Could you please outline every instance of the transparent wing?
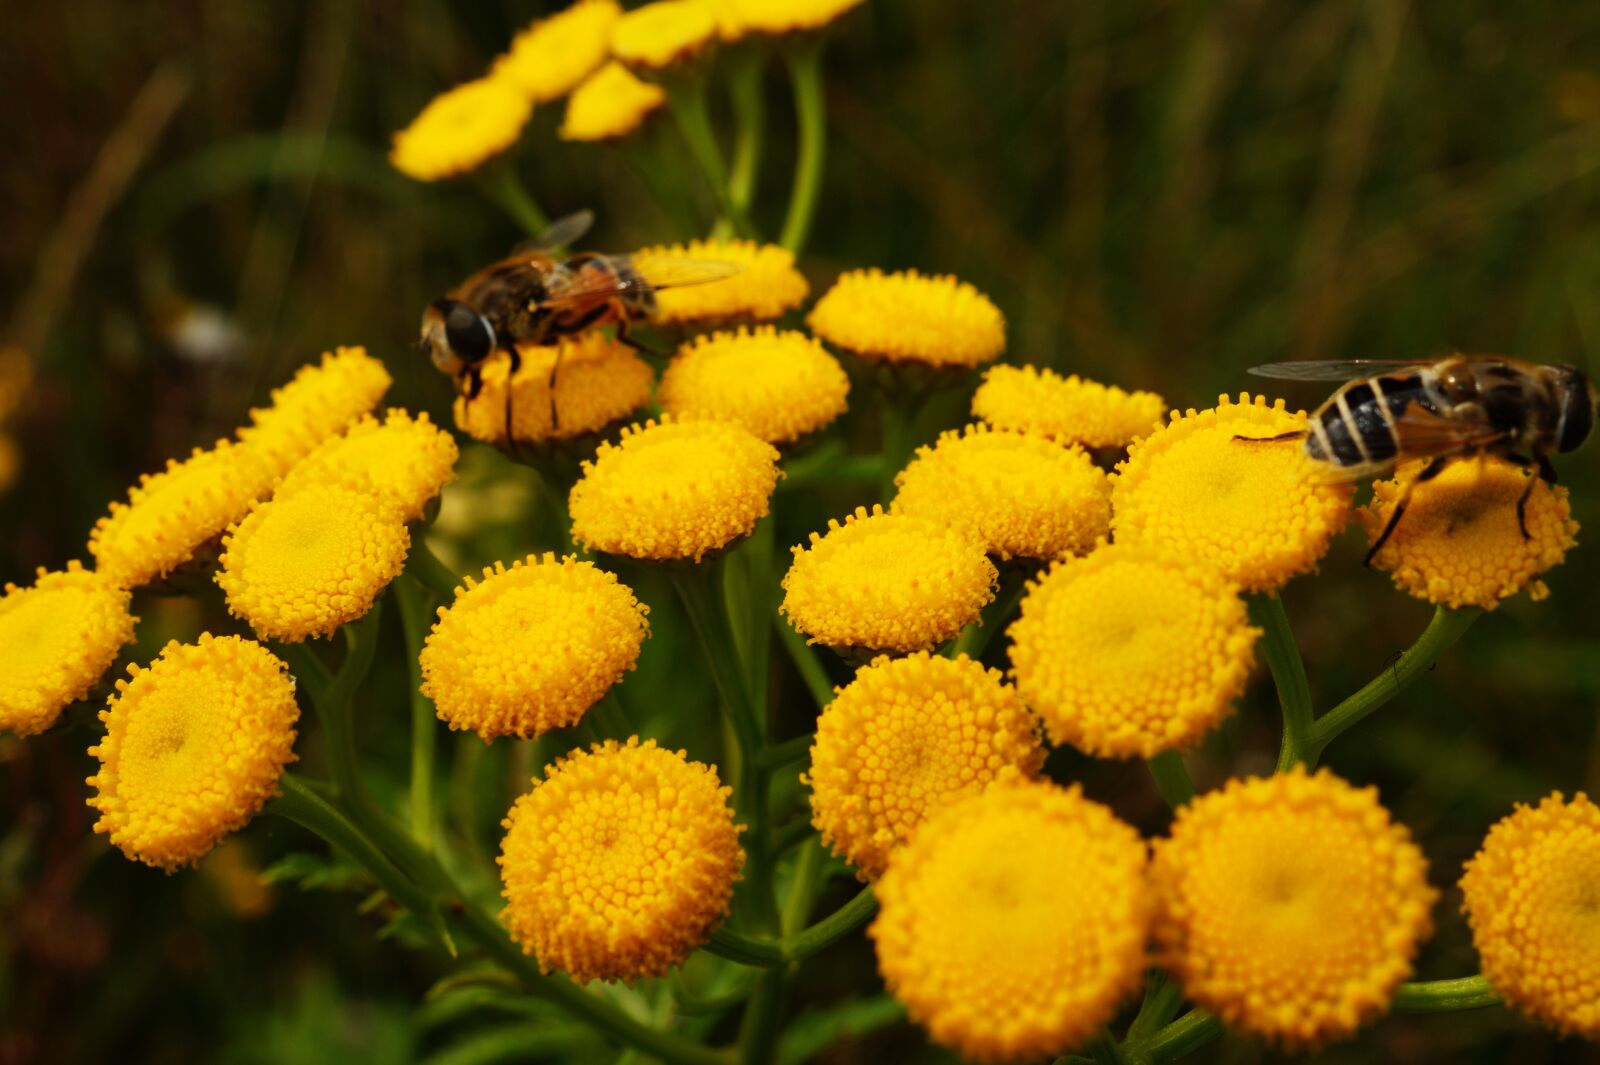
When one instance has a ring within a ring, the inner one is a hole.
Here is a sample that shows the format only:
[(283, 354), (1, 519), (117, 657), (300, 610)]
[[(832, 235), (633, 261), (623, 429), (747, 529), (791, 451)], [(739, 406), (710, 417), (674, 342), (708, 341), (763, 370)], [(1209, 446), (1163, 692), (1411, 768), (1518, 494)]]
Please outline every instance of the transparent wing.
[(1311, 361), (1270, 363), (1249, 368), (1248, 372), (1256, 376), (1305, 381), (1340, 381), (1421, 368), (1419, 363), (1396, 360), (1319, 360)]
[(584, 209), (558, 219), (537, 236), (516, 245), (512, 252), (513, 256), (531, 252), (546, 252), (572, 245), (582, 238), (592, 226), (595, 217), (593, 211)]
[(541, 302), (546, 305), (593, 302), (646, 290), (658, 290), (713, 282), (731, 277), (744, 269), (742, 265), (718, 260), (670, 259), (648, 264), (648, 275), (637, 269), (637, 265), (623, 255), (602, 259), (598, 257), (576, 267), (552, 273), (545, 281), (546, 295)]
[(664, 289), (702, 284), (722, 280), (742, 272), (745, 267), (741, 264), (718, 260), (690, 259), (673, 257), (650, 260), (631, 259), (634, 269), (655, 289)]

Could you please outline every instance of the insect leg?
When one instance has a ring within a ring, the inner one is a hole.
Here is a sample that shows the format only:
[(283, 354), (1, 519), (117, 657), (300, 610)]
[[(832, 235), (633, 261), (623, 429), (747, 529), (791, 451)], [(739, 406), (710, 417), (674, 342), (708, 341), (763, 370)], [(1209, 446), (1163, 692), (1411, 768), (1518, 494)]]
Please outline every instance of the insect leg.
[(1261, 438), (1236, 435), (1232, 438), (1235, 442), (1266, 443), (1281, 442), (1291, 440), (1301, 440), (1305, 438), (1308, 430), (1298, 430)]
[(477, 398), (482, 389), (482, 379), (480, 367), (472, 366), (464, 372), (464, 378), (466, 382), (465, 398), (469, 403)]
[(506, 348), (509, 360), (505, 394), (505, 431), (507, 447), (514, 458), (520, 458), (520, 448), (514, 432), (514, 407), (513, 402), (514, 390), (513, 383), (514, 375), (521, 367), (521, 357), (515, 345)]
[(1396, 505), (1379, 537), (1369, 549), (1364, 559), (1364, 565), (1370, 567), (1373, 559), (1391, 536), (1409, 503), (1412, 492), (1416, 485), (1427, 482), (1437, 476), (1445, 468), (1445, 458), (1435, 457), (1430, 459), (1420, 472), (1414, 481), (1408, 484)]
[(618, 321), (615, 335), (616, 340), (627, 345), (644, 354), (660, 358), (666, 358), (665, 354), (654, 349), (630, 335), (628, 319), (623, 318)]
[[(1557, 474), (1548, 457), (1541, 453), (1536, 453), (1531, 459), (1515, 455), (1507, 455), (1508, 460), (1525, 469), (1531, 466), (1537, 467), (1537, 479), (1552, 485), (1557, 484)], [(1527, 483), (1517, 502), (1517, 513), (1519, 528), (1524, 540), (1530, 540), (1531, 536), (1526, 526), (1525, 509), (1536, 483), (1535, 477), (1529, 476)]]

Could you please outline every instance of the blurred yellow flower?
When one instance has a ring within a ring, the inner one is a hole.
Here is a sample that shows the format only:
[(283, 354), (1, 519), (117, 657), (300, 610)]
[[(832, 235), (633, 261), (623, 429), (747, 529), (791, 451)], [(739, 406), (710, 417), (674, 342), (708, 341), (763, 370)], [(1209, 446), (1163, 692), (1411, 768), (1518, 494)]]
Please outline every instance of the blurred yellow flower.
[(294, 682), (283, 663), (257, 643), (235, 636), (214, 637), (206, 632), (196, 644), (169, 643), (147, 669), (129, 666), (130, 680), (121, 681), (100, 718), (106, 728), (105, 737), (88, 751), (102, 763), (97, 774), (87, 779), (96, 792), (87, 803), (101, 813), (94, 827), (130, 858), (168, 871), (197, 861), (228, 834), (244, 826), (273, 794), (285, 767), (291, 760), (298, 712)]
[(1169, 839), (1155, 841), (1152, 874), (1158, 906), (1155, 928), (1162, 964), (1177, 977), (1187, 998), (1220, 1016), (1226, 1024), (1296, 1051), (1347, 1037), (1385, 1011), (1398, 984), (1410, 977), (1418, 945), (1431, 931), (1430, 909), (1439, 894), (1428, 884), (1425, 858), (1404, 827), (1392, 822), (1373, 788), (1357, 789), (1323, 769), (1312, 776), (1299, 768), (1267, 778), (1235, 779), (1180, 808)]
[(886, 274), (875, 268), (844, 273), (815, 305), (806, 321), (819, 337), (864, 358), (897, 362), (909, 361), (939, 366), (976, 366), (1000, 356), (1005, 346), (1004, 320), (998, 308), (973, 286), (949, 276), (922, 276), (914, 270)]
[(1146, 391), (1129, 392), (1072, 375), (1064, 378), (1047, 368), (997, 365), (987, 370), (971, 401), (972, 414), (996, 429), (1031, 434), (1066, 443), (1076, 443), (1090, 449), (1120, 449), (1160, 428), (1167, 406), (1161, 395)]
[(129, 613), (130, 594), (104, 575), (85, 569), (74, 559), (61, 571), (39, 570), (33, 586), (22, 588), (7, 582), (0, 597), (0, 703), (0, 728), (24, 736), (39, 733), (53, 724), (66, 706), (86, 695), (116, 658), (120, 648), (133, 639), (136, 619)]
[(533, 108), (522, 87), (508, 78), (490, 76), (467, 82), (436, 96), (405, 129), (395, 132), (389, 160), (398, 170), (419, 181), (434, 181), (471, 171), (515, 144)]
[(730, 41), (754, 34), (778, 35), (819, 28), (839, 18), (862, 4), (865, 0), (718, 0), (717, 5), (721, 15), (723, 40)]
[(1083, 798), (1080, 789), (1035, 783), (998, 785), (937, 812), (893, 858), (875, 888), (882, 909), (869, 930), (888, 989), (935, 1040), (973, 1062), (1007, 1062), (1044, 1059), (1081, 1045), (1109, 1022), (1143, 977), (1150, 908), (1144, 841), (1106, 807)]
[[(638, 410), (649, 401), (655, 373), (629, 346), (612, 341), (599, 331), (591, 331), (561, 345), (541, 346), (519, 345), (522, 363), (512, 381), (511, 428), (517, 440), (532, 442), (569, 439), (598, 431)], [(483, 390), (471, 402), (459, 395), (454, 402), (454, 416), (457, 426), (475, 439), (498, 444), (505, 442), (507, 421), (506, 386), (510, 360), (497, 352), (482, 369)], [(555, 385), (557, 424), (552, 432), (549, 379), (560, 352)]]
[(594, 979), (627, 981), (664, 975), (708, 939), (725, 914), (744, 859), (728, 797), (713, 768), (634, 736), (623, 746), (612, 740), (558, 760), (511, 809), (499, 861), (507, 904), (501, 916), (513, 939), (537, 959), (542, 971), (563, 971), (580, 984)]
[(272, 391), (270, 406), (250, 410), (252, 424), (239, 430), (238, 437), (245, 447), (265, 459), (277, 475), (283, 475), (327, 438), (339, 434), (375, 408), (393, 381), (381, 362), (369, 356), (363, 347), (342, 347), (323, 355), (320, 363), (303, 365), (288, 383)]
[(551, 16), (537, 20), (515, 37), (508, 52), (497, 59), (491, 67), (490, 77), (514, 84), (534, 106), (551, 101), (569, 93), (601, 66), (607, 58), (611, 30), (622, 14), (618, 0), (578, 0), (569, 7)]
[(790, 443), (829, 424), (845, 410), (850, 381), (836, 360), (816, 341), (801, 332), (762, 327), (703, 335), (680, 347), (658, 387), (658, 401), (666, 412), (682, 417), (702, 417), (736, 422), (770, 444)]
[(1559, 792), (1545, 798), (1536, 808), (1518, 803), (1514, 812), (1494, 825), (1461, 880), (1465, 906), (1484, 973), (1497, 992), (1522, 1012), (1564, 1034), (1600, 1041), (1600, 875), (1600, 808), (1580, 792), (1568, 804)]
[(993, 432), (980, 425), (969, 425), (963, 430), (943, 433), (932, 448), (918, 448), (915, 458), (897, 477), (892, 511), (929, 519), (958, 529), (985, 544), (987, 552), (1006, 560), (1015, 557), (1046, 560), (1086, 552), (1109, 533), (1111, 515), (1109, 480), (1082, 449), (1019, 434)]
[[(1501, 601), (1528, 586), (1532, 598), (1543, 598), (1548, 592), (1538, 575), (1563, 561), (1567, 550), (1576, 545), (1577, 522), (1572, 519), (1567, 490), (1536, 481), (1524, 511), (1529, 538), (1523, 538), (1515, 506), (1534, 474), (1497, 457), (1482, 456), (1475, 460), (1451, 460), (1434, 479), (1415, 485), (1406, 510), (1389, 539), (1372, 560), (1374, 567), (1391, 573), (1396, 586), (1421, 599), (1455, 608), (1475, 606), (1492, 611)], [(1404, 465), (1393, 479), (1375, 483), (1372, 501), (1358, 511), (1371, 543), (1381, 533), (1398, 501), (1422, 470), (1421, 461)]]
[[(795, 267), (793, 254), (782, 247), (745, 240), (694, 240), (685, 245), (655, 246), (640, 250), (632, 256), (632, 264), (643, 278), (664, 288), (656, 294), (660, 310), (656, 320), (665, 323), (721, 324), (727, 322), (776, 319), (801, 304), (810, 290), (806, 279)], [(723, 263), (743, 268), (732, 276), (706, 283), (680, 284), (679, 279), (692, 278), (704, 262)]]
[(625, 13), (612, 28), (610, 42), (612, 57), (635, 71), (655, 72), (694, 60), (716, 41), (719, 29), (716, 7), (708, 0), (657, 0)]
[(401, 408), (390, 408), (382, 423), (366, 415), (342, 436), (330, 438), (289, 471), (278, 487), (274, 497), (281, 500), (313, 484), (345, 484), (351, 477), (364, 478), (374, 491), (398, 504), (404, 521), (416, 521), (445, 485), (454, 479), (458, 448), (450, 434), (433, 425), (425, 411), (414, 417)]
[(666, 102), (665, 92), (658, 86), (644, 82), (634, 76), (621, 63), (609, 62), (581, 84), (569, 99), (559, 137), (569, 141), (592, 142), (619, 138), (633, 132), (654, 112)]

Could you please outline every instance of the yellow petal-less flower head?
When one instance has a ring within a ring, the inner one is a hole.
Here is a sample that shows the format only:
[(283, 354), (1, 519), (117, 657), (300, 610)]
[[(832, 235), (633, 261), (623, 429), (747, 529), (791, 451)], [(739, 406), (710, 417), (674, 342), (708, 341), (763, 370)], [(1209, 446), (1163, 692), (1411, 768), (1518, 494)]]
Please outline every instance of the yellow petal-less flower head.
[(580, 983), (596, 979), (628, 981), (663, 975), (708, 939), (725, 914), (744, 859), (728, 797), (713, 768), (634, 736), (623, 746), (612, 740), (558, 760), (511, 809), (499, 861), (507, 904), (501, 916), (513, 939), (537, 958), (542, 971), (561, 970)]
[(436, 96), (405, 129), (394, 133), (389, 158), (394, 167), (415, 180), (429, 182), (455, 176), (475, 169), (516, 143), (533, 109), (523, 89), (510, 79), (490, 76), (466, 82)]
[(1097, 757), (1149, 757), (1166, 750), (1191, 746), (1228, 714), (1248, 679), (1260, 630), (1249, 626), (1246, 606), (1235, 587), (1207, 565), (1163, 555), (1146, 548), (1119, 544), (1103, 547), (1084, 558), (1061, 562), (1031, 586), (1010, 629), (1012, 675), (1024, 700), (1042, 717), (1053, 743), (1067, 743)]
[(973, 394), (971, 413), (996, 429), (1041, 436), (1064, 443), (1076, 443), (1090, 449), (1121, 449), (1159, 428), (1168, 407), (1160, 395), (1146, 391), (1130, 392), (1072, 375), (1064, 378), (1048, 368), (997, 366), (985, 371), (983, 382)]
[(1565, 1034), (1600, 1041), (1600, 874), (1600, 808), (1580, 792), (1568, 804), (1558, 792), (1534, 807), (1522, 804), (1492, 828), (1461, 880), (1465, 906), (1485, 977), (1506, 1000), (1527, 1015)]
[[(634, 412), (649, 401), (655, 373), (629, 346), (608, 339), (602, 332), (588, 332), (562, 345), (541, 346), (519, 345), (521, 365), (512, 379), (511, 430), (517, 440), (532, 442), (565, 440), (599, 431)], [(497, 352), (482, 368), (483, 386), (478, 396), (470, 401), (459, 395), (454, 402), (454, 418), (458, 427), (479, 441), (500, 444), (505, 442), (507, 421), (506, 386), (510, 360)], [(550, 386), (551, 367), (555, 367), (556, 424), (552, 430)]]
[(719, 0), (723, 41), (731, 41), (750, 35), (781, 35), (819, 29), (848, 13), (862, 4), (865, 0)]
[(640, 80), (619, 63), (609, 62), (578, 86), (569, 100), (559, 135), (562, 139), (581, 142), (605, 141), (622, 137), (638, 129), (648, 117), (666, 102), (666, 94), (660, 87)]
[(679, 417), (700, 417), (732, 421), (771, 444), (788, 444), (827, 425), (845, 410), (850, 381), (836, 360), (816, 341), (803, 333), (765, 326), (701, 336), (681, 347), (661, 379), (657, 399), (665, 411)]
[(128, 589), (138, 587), (171, 573), (246, 513), (255, 500), (270, 490), (274, 467), (252, 448), (220, 439), (211, 449), (197, 449), (181, 463), (170, 459), (164, 472), (141, 476), (138, 484), (130, 489), (127, 503), (113, 502), (91, 532), (88, 547), (100, 572)]
[[(793, 253), (781, 247), (744, 240), (696, 240), (689, 243), (645, 248), (631, 256), (633, 268), (647, 281), (664, 287), (656, 293), (659, 322), (703, 325), (776, 319), (804, 302), (810, 285), (796, 267)], [(703, 283), (682, 283), (696, 278), (707, 262), (721, 263), (742, 268), (734, 275)]]
[(881, 875), (895, 849), (904, 844), (927, 818), (954, 802), (998, 782), (1036, 777), (1046, 756), (1033, 719), (1014, 691), (1002, 683), (1000, 674), (962, 655), (953, 660), (922, 652), (902, 658), (879, 657), (858, 672), (819, 716), (808, 778), (814, 822), (826, 843), (867, 879)]
[(130, 594), (105, 575), (85, 569), (75, 560), (62, 571), (39, 570), (34, 585), (22, 588), (7, 582), (0, 597), (0, 676), (6, 679), (0, 690), (0, 728), (23, 736), (37, 734), (52, 725), (66, 706), (85, 696), (114, 661), (121, 647), (133, 639), (136, 619), (129, 613)]
[(948, 366), (973, 367), (997, 358), (1005, 348), (1005, 322), (998, 308), (973, 286), (950, 276), (924, 276), (913, 270), (886, 274), (877, 269), (851, 271), (839, 277), (813, 308), (807, 320), (810, 327), (821, 338), (866, 359)]
[(87, 803), (101, 813), (94, 827), (129, 857), (167, 871), (196, 862), (227, 835), (243, 827), (275, 793), (284, 767), (296, 758), (292, 752), (298, 715), (294, 682), (279, 659), (255, 642), (235, 636), (214, 637), (207, 632), (194, 644), (169, 643), (147, 669), (132, 666), (100, 715), (106, 734), (89, 752), (100, 760), (100, 770), (86, 782), (97, 790)]
[(468, 577), (451, 604), (442, 608), (421, 652), (422, 691), (433, 700), (439, 717), (453, 729), (472, 730), (487, 741), (507, 734), (529, 739), (553, 728), (575, 725), (587, 709), (605, 695), (635, 664), (648, 629), (647, 610), (615, 576), (589, 563), (549, 553), (485, 570), (481, 582)]
[(342, 347), (323, 355), (320, 363), (303, 365), (288, 383), (272, 391), (270, 406), (250, 410), (252, 424), (239, 430), (238, 437), (245, 447), (265, 459), (281, 477), (325, 440), (346, 430), (364, 415), (374, 410), (393, 380), (381, 362), (369, 356), (363, 347)]
[(1088, 551), (1109, 532), (1111, 516), (1109, 480), (1083, 449), (1021, 434), (993, 432), (981, 425), (942, 434), (933, 447), (919, 447), (915, 458), (897, 477), (892, 511), (925, 518), (960, 529), (985, 544), (987, 552), (1006, 560), (1015, 557), (1047, 560)]
[(1175, 415), (1169, 424), (1134, 444), (1112, 480), (1113, 530), (1117, 542), (1145, 544), (1171, 554), (1212, 564), (1249, 592), (1274, 591), (1295, 576), (1312, 570), (1348, 519), (1353, 486), (1330, 482), (1321, 466), (1305, 455), (1298, 439), (1259, 443), (1254, 440), (1305, 429), (1305, 412), (1288, 412), (1280, 400), (1269, 406), (1264, 398), (1241, 395), (1238, 404), (1220, 396), (1217, 408)]
[(715, 5), (707, 0), (658, 0), (628, 12), (612, 27), (610, 41), (612, 57), (636, 72), (658, 72), (693, 62), (715, 43), (719, 34), (719, 19)]
[(339, 627), (366, 614), (375, 598), (402, 569), (411, 540), (400, 505), (357, 480), (346, 484), (322, 483), (308, 485), (290, 496), (261, 503), (227, 532), (216, 580), (226, 594), (230, 612), (246, 621), (263, 638), (294, 642), (331, 634)]
[(1066, 789), (1043, 783), (999, 784), (940, 810), (896, 853), (875, 888), (881, 911), (869, 930), (887, 987), (934, 1039), (974, 1062), (1038, 1061), (1080, 1045), (1105, 1025), (1143, 976), (1151, 908), (1145, 842), (1107, 808), (1084, 798), (1076, 786)]
[(793, 561), (782, 583), (786, 594), (779, 611), (811, 642), (841, 649), (859, 648), (904, 652), (928, 649), (959, 634), (963, 626), (978, 620), (981, 609), (992, 600), (998, 572), (985, 553), (983, 545), (967, 535), (922, 518), (886, 513), (876, 504), (870, 513), (860, 506), (841, 523), (831, 518), (826, 534), (811, 533), (808, 546), (792, 547)]
[(611, 30), (622, 14), (618, 0), (578, 0), (569, 7), (551, 16), (537, 20), (513, 39), (510, 49), (492, 64), (490, 76), (516, 86), (533, 105), (549, 102), (567, 94), (602, 66), (608, 56)]
[(700, 560), (752, 532), (757, 522), (768, 513), (769, 499), (780, 475), (777, 450), (736, 424), (713, 421), (678, 421), (664, 415), (662, 421), (625, 428), (618, 444), (602, 443), (593, 461), (583, 461), (583, 474), (568, 497), (574, 537), (587, 549), (657, 561)]
[[(1475, 460), (1451, 460), (1434, 479), (1415, 485), (1405, 512), (1392, 534), (1373, 559), (1373, 567), (1390, 572), (1396, 586), (1423, 600), (1455, 608), (1475, 606), (1492, 611), (1501, 601), (1527, 587), (1535, 600), (1548, 593), (1539, 575), (1563, 561), (1566, 551), (1575, 545), (1578, 523), (1572, 519), (1567, 489), (1535, 480), (1524, 510), (1528, 538), (1523, 538), (1515, 507), (1534, 474), (1497, 457), (1482, 456)], [(1372, 502), (1357, 511), (1372, 543), (1378, 537), (1408, 485), (1414, 483), (1423, 466), (1420, 461), (1403, 466), (1393, 479), (1375, 483)]]
[(1253, 1033), (1291, 1049), (1314, 1047), (1348, 1036), (1387, 1010), (1396, 986), (1410, 976), (1417, 946), (1431, 931), (1430, 909), (1439, 894), (1428, 884), (1425, 858), (1404, 827), (1393, 822), (1372, 788), (1357, 789), (1322, 769), (1313, 776), (1300, 768), (1270, 777), (1232, 780), (1180, 808), (1169, 839), (1156, 841), (1152, 873), (1157, 899), (1156, 937), (1163, 965), (1177, 977), (1187, 998), (1220, 1016), (1226, 1025)]
[(330, 438), (294, 467), (280, 483), (274, 497), (281, 500), (313, 484), (346, 483), (352, 477), (365, 478), (373, 490), (397, 503), (405, 521), (417, 521), (430, 501), (452, 480), (459, 449), (450, 434), (432, 424), (425, 412), (413, 417), (401, 408), (391, 408), (382, 423), (367, 415), (342, 436)]

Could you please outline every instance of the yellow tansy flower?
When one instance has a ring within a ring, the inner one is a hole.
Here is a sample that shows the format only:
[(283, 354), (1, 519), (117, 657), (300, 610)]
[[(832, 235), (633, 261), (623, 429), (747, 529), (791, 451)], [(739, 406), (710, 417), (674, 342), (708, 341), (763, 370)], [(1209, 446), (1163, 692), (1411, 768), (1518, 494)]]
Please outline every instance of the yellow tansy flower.
[[(638, 410), (649, 401), (655, 373), (629, 346), (615, 342), (596, 330), (559, 345), (542, 346), (522, 345), (518, 348), (522, 362), (512, 381), (511, 429), (517, 440), (533, 442), (569, 439), (598, 431)], [(479, 441), (501, 444), (505, 442), (507, 422), (506, 385), (510, 360), (497, 352), (482, 369), (483, 388), (470, 403), (463, 395), (456, 398), (453, 411), (457, 426)], [(556, 366), (556, 427), (551, 427), (550, 375)]]
[(226, 594), (230, 612), (246, 621), (262, 638), (299, 642), (311, 637), (331, 635), (337, 628), (366, 614), (376, 597), (402, 569), (411, 540), (399, 504), (357, 482), (347, 484), (317, 483), (305, 486), (290, 496), (262, 503), (228, 531), (216, 580)]
[(1156, 841), (1152, 875), (1159, 907), (1155, 927), (1162, 963), (1178, 978), (1188, 999), (1220, 1016), (1227, 1025), (1259, 1035), (1289, 1049), (1315, 1047), (1347, 1036), (1386, 1011), (1397, 985), (1409, 977), (1418, 945), (1431, 931), (1430, 909), (1439, 894), (1428, 885), (1425, 859), (1403, 826), (1393, 823), (1373, 788), (1357, 789), (1324, 770), (1310, 776), (1300, 767), (1272, 777), (1234, 780), (1180, 808), (1169, 839)]
[(1084, 450), (1018, 434), (992, 432), (981, 426), (969, 426), (963, 431), (944, 432), (933, 447), (918, 448), (916, 457), (897, 477), (892, 511), (929, 519), (961, 530), (984, 543), (988, 552), (1003, 558), (1052, 559), (1085, 552), (1108, 534), (1111, 517), (1109, 481)]
[(875, 268), (844, 273), (815, 305), (806, 321), (818, 336), (862, 357), (893, 362), (915, 362), (939, 366), (976, 366), (1000, 356), (1005, 346), (1004, 319), (996, 306), (973, 286), (949, 276), (922, 276), (914, 270), (886, 274)]
[(197, 644), (169, 643), (147, 669), (129, 666), (130, 679), (120, 682), (100, 718), (106, 728), (105, 737), (88, 751), (102, 762), (99, 772), (87, 781), (97, 791), (87, 802), (101, 814), (94, 827), (130, 858), (168, 871), (197, 861), (228, 834), (244, 826), (274, 793), (285, 766), (291, 761), (298, 712), (294, 682), (283, 663), (257, 643), (239, 637), (202, 635)]
[(578, 86), (569, 100), (559, 137), (571, 141), (589, 142), (616, 139), (633, 132), (667, 100), (661, 87), (637, 79), (620, 63), (611, 61)]
[(501, 916), (514, 939), (537, 958), (542, 971), (562, 970), (580, 984), (595, 979), (628, 981), (663, 975), (707, 940), (725, 915), (744, 858), (728, 797), (713, 768), (634, 736), (623, 746), (612, 740), (557, 761), (509, 811), (500, 863), (507, 905)]
[(1112, 481), (1113, 531), (1117, 542), (1146, 544), (1172, 554), (1212, 564), (1249, 592), (1274, 591), (1295, 576), (1312, 570), (1347, 520), (1353, 486), (1329, 482), (1322, 468), (1305, 454), (1298, 441), (1252, 442), (1237, 437), (1257, 439), (1305, 429), (1305, 412), (1288, 412), (1281, 400), (1268, 407), (1265, 398), (1241, 395), (1237, 405), (1223, 395), (1216, 408), (1174, 416), (1171, 423), (1132, 445)]
[(871, 513), (860, 507), (841, 524), (831, 518), (825, 535), (811, 534), (809, 547), (792, 547), (794, 560), (782, 583), (786, 594), (780, 610), (810, 641), (838, 648), (908, 651), (927, 649), (958, 634), (963, 626), (977, 620), (982, 607), (992, 600), (998, 572), (986, 556), (983, 545), (968, 536), (922, 518), (886, 514), (875, 504)]
[(270, 406), (250, 410), (252, 423), (237, 433), (244, 446), (266, 459), (278, 475), (283, 475), (325, 440), (340, 433), (375, 408), (393, 381), (382, 363), (368, 355), (363, 347), (338, 347), (334, 352), (324, 353), (320, 363), (303, 365), (288, 383), (272, 391)]
[(757, 522), (768, 513), (769, 499), (780, 475), (777, 450), (734, 423), (708, 421), (676, 421), (667, 418), (624, 429), (618, 444), (602, 443), (593, 461), (583, 461), (583, 474), (568, 498), (574, 537), (589, 549), (659, 561), (699, 560), (753, 531)]
[(508, 52), (497, 59), (491, 68), (491, 77), (514, 84), (534, 106), (554, 100), (568, 93), (601, 67), (608, 55), (611, 29), (621, 16), (621, 7), (617, 0), (579, 0), (559, 13), (536, 21), (515, 37)]
[(1059, 563), (1031, 587), (1010, 630), (1012, 674), (1025, 701), (1044, 718), (1052, 743), (1068, 743), (1096, 757), (1144, 757), (1193, 744), (1230, 712), (1248, 679), (1260, 630), (1249, 626), (1246, 606), (1235, 587), (1208, 566), (1158, 554), (1146, 548), (1121, 544), (1103, 547), (1085, 558)]
[(491, 76), (467, 82), (436, 96), (405, 129), (395, 132), (389, 160), (398, 170), (419, 181), (434, 181), (471, 171), (516, 143), (533, 107), (523, 88), (511, 79)]
[[(1475, 606), (1491, 611), (1504, 599), (1529, 586), (1532, 598), (1543, 598), (1547, 590), (1537, 576), (1563, 561), (1567, 550), (1576, 545), (1577, 522), (1572, 519), (1567, 489), (1537, 481), (1526, 503), (1525, 520), (1529, 536), (1523, 538), (1515, 507), (1534, 474), (1497, 457), (1481, 456), (1476, 460), (1451, 460), (1435, 478), (1417, 485), (1395, 530), (1373, 559), (1374, 567), (1391, 573), (1396, 586), (1421, 599), (1455, 608)], [(1401, 468), (1394, 479), (1375, 483), (1372, 501), (1357, 512), (1372, 541), (1382, 532), (1395, 505), (1423, 468), (1418, 461)]]
[(0, 728), (23, 736), (37, 734), (52, 725), (66, 706), (85, 696), (114, 661), (121, 647), (133, 639), (136, 619), (129, 613), (130, 594), (110, 579), (71, 560), (64, 571), (39, 570), (34, 584), (24, 589), (7, 582), (0, 597), (0, 699)]
[(1090, 449), (1120, 449), (1158, 429), (1168, 408), (1161, 395), (1146, 391), (1129, 392), (1072, 375), (1064, 378), (1048, 368), (999, 366), (988, 369), (972, 400), (971, 413), (996, 429), (1031, 434), (1066, 443), (1076, 443)]
[(450, 605), (442, 608), (421, 652), (422, 691), (434, 701), (439, 717), (454, 729), (472, 730), (487, 741), (507, 734), (529, 739), (553, 728), (575, 725), (586, 710), (606, 694), (635, 664), (648, 629), (647, 610), (615, 576), (589, 563), (549, 553), (485, 570), (481, 583), (468, 577)]
[(612, 56), (632, 70), (654, 72), (692, 61), (706, 50), (718, 38), (719, 22), (716, 8), (710, 0), (657, 0), (626, 13), (612, 28), (610, 42)]
[[(694, 240), (686, 245), (652, 246), (632, 255), (632, 263), (643, 279), (664, 287), (656, 295), (659, 306), (658, 321), (665, 323), (713, 324), (736, 321), (776, 319), (804, 302), (810, 286), (795, 266), (793, 253), (781, 247), (744, 240)], [(701, 264), (709, 261), (742, 267), (737, 274), (712, 282), (685, 284), (681, 281), (694, 279)]]
[(669, 414), (734, 421), (770, 444), (787, 444), (832, 422), (845, 408), (850, 383), (844, 371), (817, 341), (799, 332), (764, 327), (704, 335), (682, 346), (664, 374), (658, 390), (658, 401)]
[(1518, 803), (1514, 813), (1498, 822), (1490, 831), (1477, 855), (1468, 863), (1460, 886), (1484, 974), (1497, 991), (1522, 1012), (1562, 1033), (1600, 1041), (1600, 885), (1600, 808), (1580, 792), (1567, 804), (1557, 792), (1534, 807)]
[(860, 671), (819, 716), (808, 781), (812, 790), (813, 822), (827, 845), (853, 865), (864, 879), (882, 874), (894, 849), (902, 845), (927, 818), (957, 800), (1000, 781), (1035, 777), (1046, 758), (1034, 721), (1015, 691), (1001, 683), (1001, 675), (962, 655), (953, 660), (922, 652), (905, 658), (879, 657)]
[(454, 467), (459, 451), (450, 434), (433, 425), (425, 411), (414, 417), (401, 408), (391, 408), (381, 423), (366, 415), (343, 436), (331, 438), (294, 467), (279, 485), (275, 495), (280, 500), (314, 484), (345, 483), (353, 476), (366, 479), (373, 490), (397, 503), (406, 522), (418, 519), (430, 501), (455, 477)]
[(780, 35), (819, 28), (839, 18), (862, 4), (865, 0), (717, 0), (722, 17), (724, 40), (734, 40), (750, 34)]
[(975, 1063), (1042, 1060), (1082, 1044), (1105, 1025), (1143, 977), (1150, 910), (1145, 843), (1105, 807), (1085, 799), (1079, 789), (1035, 783), (998, 785), (937, 812), (894, 857), (876, 887), (881, 911), (869, 930), (888, 989), (935, 1039)]

